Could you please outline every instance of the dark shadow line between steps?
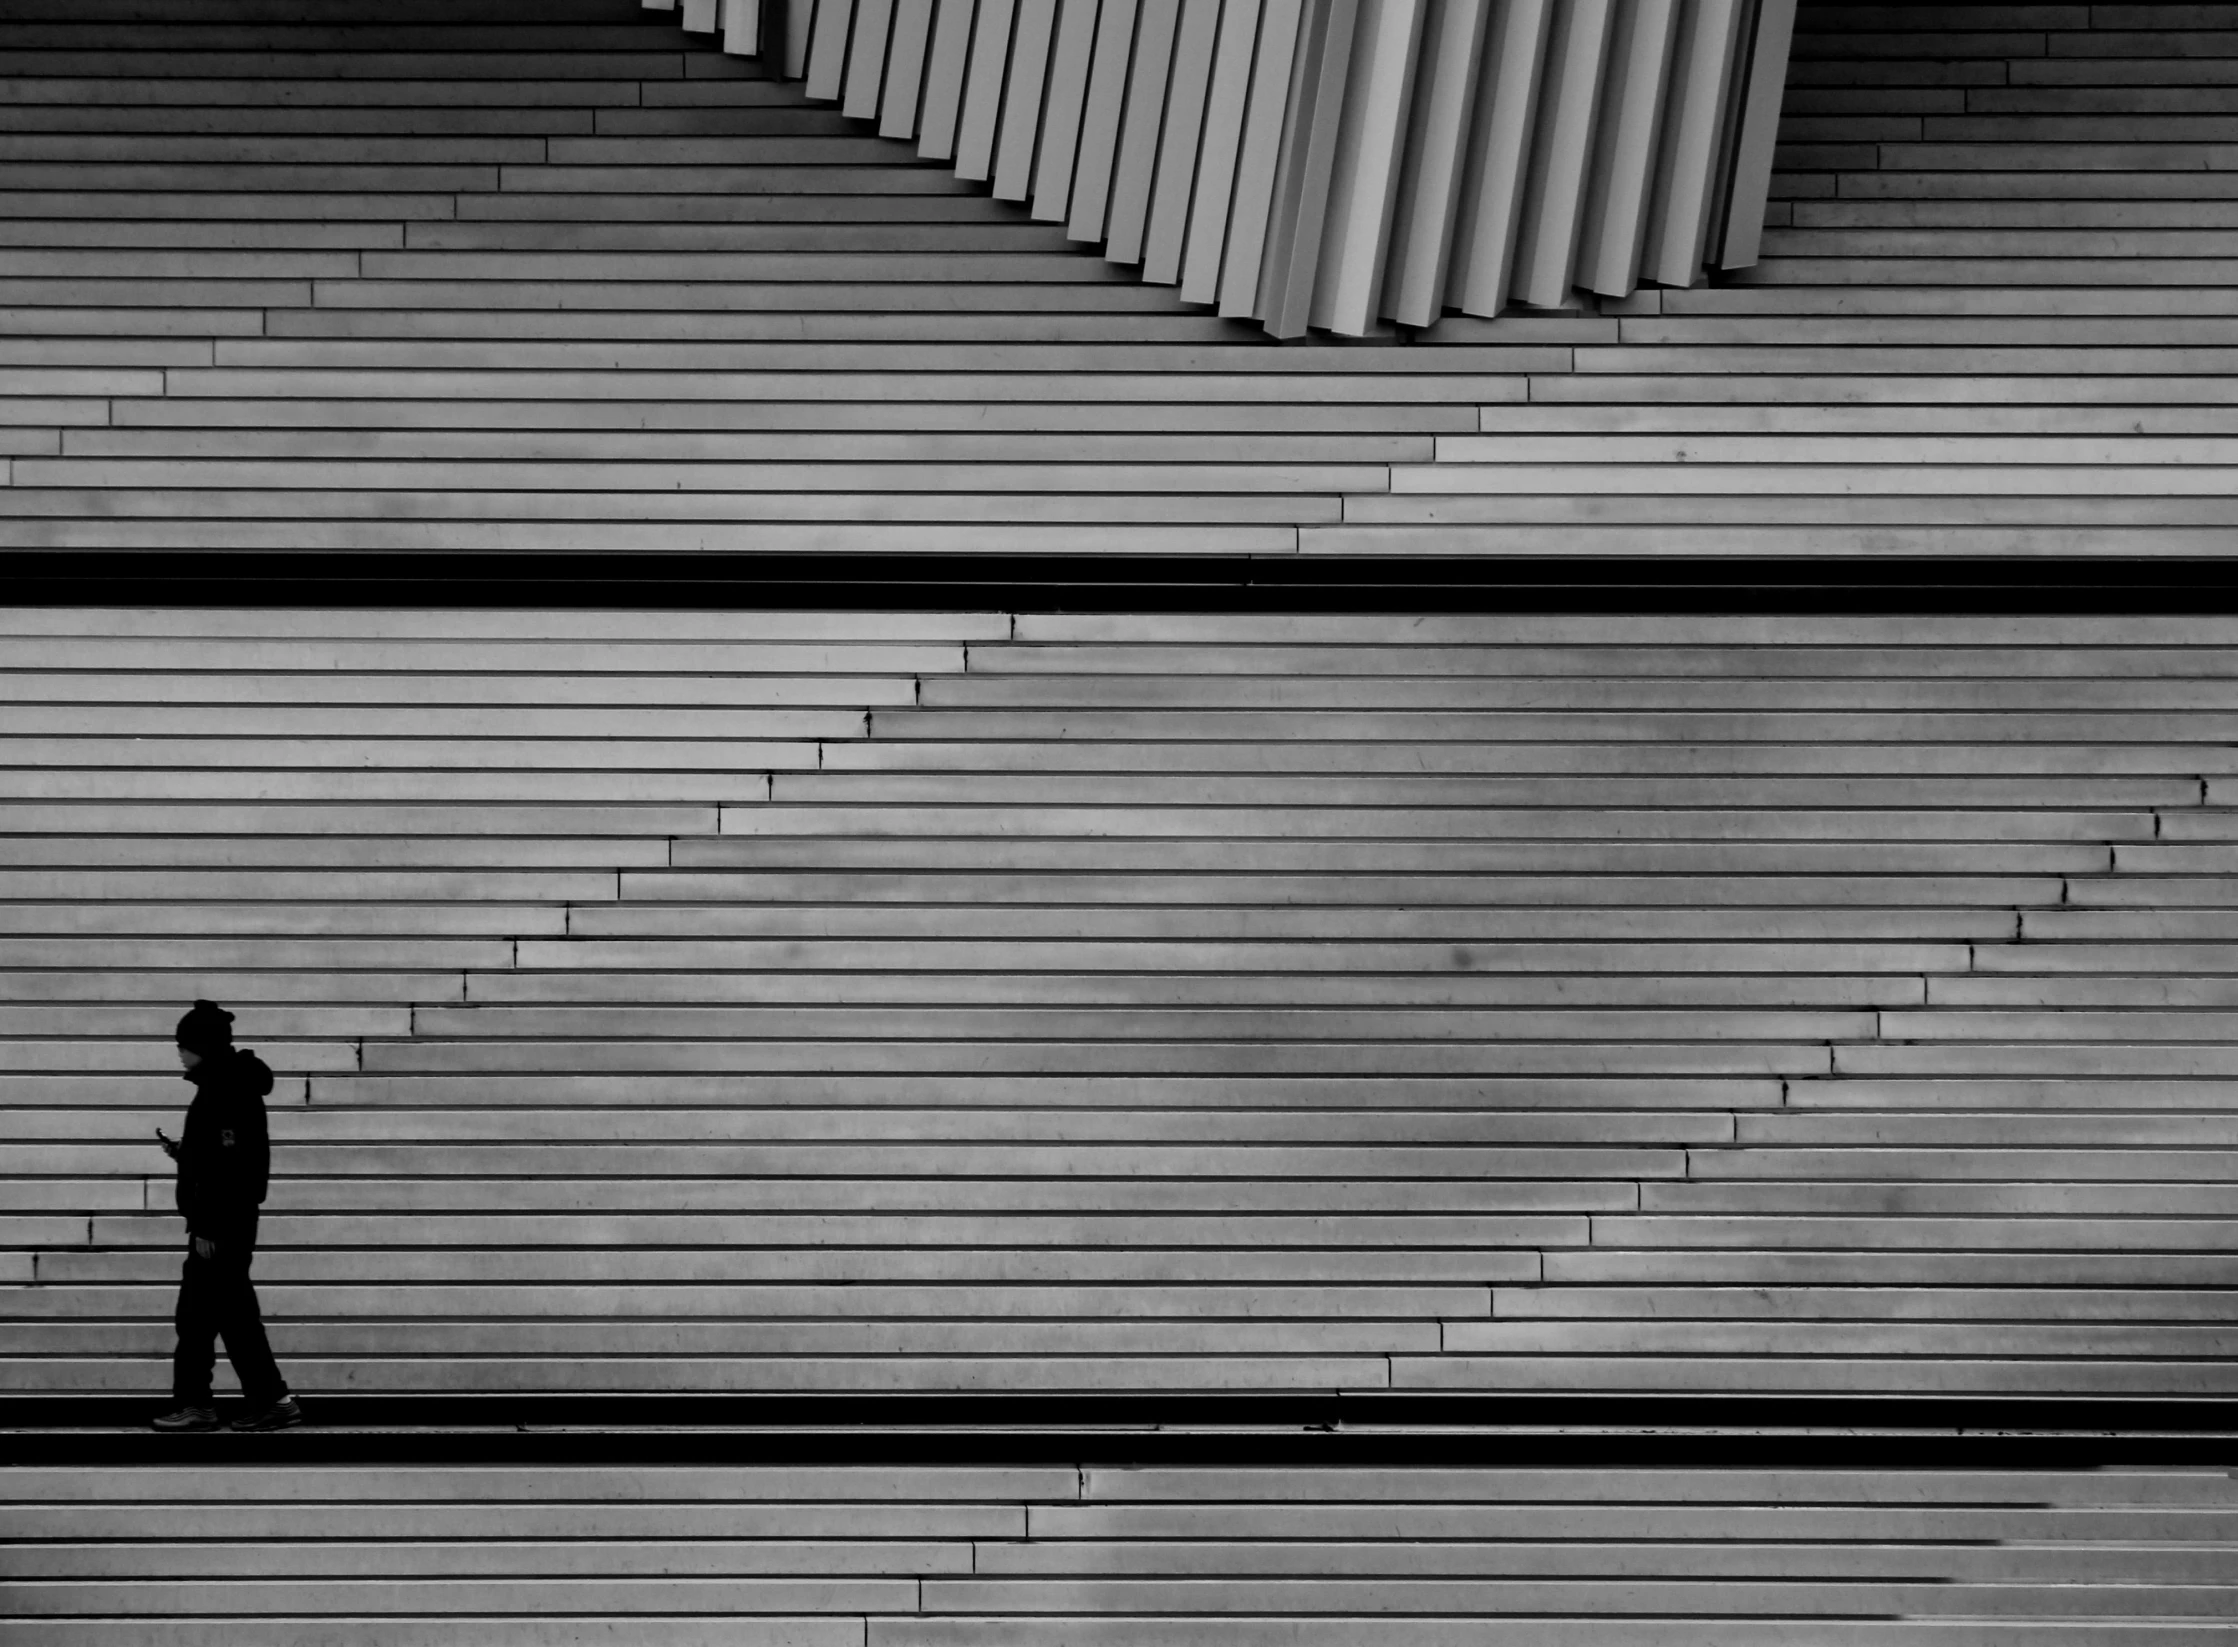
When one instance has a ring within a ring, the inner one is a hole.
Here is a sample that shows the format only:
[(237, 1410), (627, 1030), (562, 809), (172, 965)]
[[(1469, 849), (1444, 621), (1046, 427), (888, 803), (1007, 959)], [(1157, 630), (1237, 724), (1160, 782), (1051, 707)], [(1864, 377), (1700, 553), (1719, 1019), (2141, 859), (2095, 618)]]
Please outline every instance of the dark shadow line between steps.
[(414, 553), (0, 551), (0, 582), (13, 606), (388, 606), (509, 608), (1339, 612), (1886, 613), (2143, 615), (2238, 613), (2238, 533), (2230, 555), (2177, 558), (1774, 558), (892, 554)]
[(284, 1434), (164, 1436), (141, 1429), (160, 1403), (152, 1396), (0, 1397), (0, 1460), (16, 1464), (176, 1462), (239, 1463), (780, 1463), (784, 1462), (1205, 1464), (1388, 1467), (1638, 1464), (1735, 1467), (2064, 1468), (2155, 1464), (2238, 1470), (2238, 1401), (2116, 1398), (1275, 1393), (1207, 1395), (623, 1396), (305, 1396), (312, 1423)]

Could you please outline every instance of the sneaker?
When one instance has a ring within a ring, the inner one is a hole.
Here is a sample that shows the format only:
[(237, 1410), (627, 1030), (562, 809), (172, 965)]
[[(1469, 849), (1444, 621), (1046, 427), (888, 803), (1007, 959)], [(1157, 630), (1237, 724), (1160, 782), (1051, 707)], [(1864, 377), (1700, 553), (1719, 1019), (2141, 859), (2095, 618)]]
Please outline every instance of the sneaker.
[(208, 1431), (218, 1427), (219, 1421), (215, 1407), (182, 1403), (178, 1408), (154, 1418), (151, 1422), (152, 1429), (162, 1432)]
[(234, 1420), (228, 1428), (235, 1431), (270, 1431), (296, 1426), (304, 1422), (304, 1416), (296, 1399), (291, 1395), (283, 1397), (264, 1410), (248, 1414)]

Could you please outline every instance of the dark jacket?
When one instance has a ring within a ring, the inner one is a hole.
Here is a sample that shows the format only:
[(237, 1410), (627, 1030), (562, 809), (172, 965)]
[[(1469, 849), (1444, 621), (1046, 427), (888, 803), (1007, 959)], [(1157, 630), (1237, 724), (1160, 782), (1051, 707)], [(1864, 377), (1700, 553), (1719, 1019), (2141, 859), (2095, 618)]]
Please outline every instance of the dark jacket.
[(270, 1154), (264, 1097), (275, 1085), (271, 1070), (251, 1051), (238, 1048), (208, 1056), (185, 1076), (197, 1088), (186, 1117), (178, 1155), (176, 1202), (192, 1233), (215, 1235), (255, 1214), (267, 1194)]

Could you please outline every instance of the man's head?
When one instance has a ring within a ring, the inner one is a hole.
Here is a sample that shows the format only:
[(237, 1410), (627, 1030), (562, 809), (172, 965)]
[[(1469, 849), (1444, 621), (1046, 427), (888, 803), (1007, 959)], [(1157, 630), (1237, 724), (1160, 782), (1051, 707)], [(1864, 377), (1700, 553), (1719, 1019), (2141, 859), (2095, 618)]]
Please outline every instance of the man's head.
[(175, 1037), (183, 1070), (191, 1072), (205, 1059), (231, 1050), (234, 1015), (211, 1001), (198, 999), (178, 1023)]

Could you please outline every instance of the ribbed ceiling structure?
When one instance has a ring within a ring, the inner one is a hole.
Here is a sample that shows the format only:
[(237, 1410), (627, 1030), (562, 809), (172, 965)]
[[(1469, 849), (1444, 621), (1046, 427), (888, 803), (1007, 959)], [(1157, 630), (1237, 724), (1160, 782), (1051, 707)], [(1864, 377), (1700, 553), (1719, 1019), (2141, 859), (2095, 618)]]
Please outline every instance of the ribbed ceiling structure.
[(1291, 338), (1312, 327), (1361, 336), (1385, 320), (1421, 327), (1448, 310), (1493, 317), (1513, 302), (1560, 308), (1575, 288), (1622, 298), (1645, 280), (1680, 287), (1756, 259), (1795, 6), (1788, 0), (683, 0), (683, 28), (722, 36), (726, 51), (763, 56), (822, 98), (1030, 210), (1187, 300)]

